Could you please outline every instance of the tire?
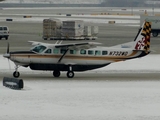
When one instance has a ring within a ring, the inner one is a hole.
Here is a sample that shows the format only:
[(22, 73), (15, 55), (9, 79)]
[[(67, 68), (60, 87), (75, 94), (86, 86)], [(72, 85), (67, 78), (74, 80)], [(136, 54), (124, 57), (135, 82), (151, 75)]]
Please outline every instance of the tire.
[(6, 40), (8, 40), (8, 37), (5, 37)]
[(54, 71), (53, 74), (54, 77), (60, 77), (60, 71)]
[(74, 76), (74, 72), (72, 71), (68, 71), (67, 74), (68, 79), (69, 78), (73, 78)]
[(158, 32), (154, 32), (152, 33), (153, 37), (157, 37), (158, 36)]
[(20, 76), (20, 73), (16, 71), (13, 73), (13, 75), (16, 79), (17, 78)]

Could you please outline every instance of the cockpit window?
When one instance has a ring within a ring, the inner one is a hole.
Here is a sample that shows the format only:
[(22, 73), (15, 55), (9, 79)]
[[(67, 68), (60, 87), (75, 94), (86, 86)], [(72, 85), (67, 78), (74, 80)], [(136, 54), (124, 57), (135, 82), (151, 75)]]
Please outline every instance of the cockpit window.
[(52, 50), (50, 49), (48, 49), (44, 52), (47, 53), (52, 53)]
[(39, 53), (41, 53), (47, 48), (45, 46), (41, 45), (34, 47), (31, 51)]

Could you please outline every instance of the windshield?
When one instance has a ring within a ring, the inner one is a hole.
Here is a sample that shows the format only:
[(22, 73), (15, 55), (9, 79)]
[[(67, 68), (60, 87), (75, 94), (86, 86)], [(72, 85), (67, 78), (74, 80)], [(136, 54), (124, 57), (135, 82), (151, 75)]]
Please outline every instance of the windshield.
[(39, 53), (41, 53), (47, 48), (45, 46), (41, 45), (34, 47), (31, 51)]

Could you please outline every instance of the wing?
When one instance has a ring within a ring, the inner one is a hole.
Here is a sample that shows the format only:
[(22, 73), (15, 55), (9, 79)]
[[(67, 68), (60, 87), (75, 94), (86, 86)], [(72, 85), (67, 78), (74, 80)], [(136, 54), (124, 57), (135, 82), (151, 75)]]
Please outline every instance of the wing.
[(37, 45), (48, 45), (50, 44), (41, 42), (33, 41), (29, 41), (27, 42), (32, 43), (30, 44), (34, 46)]
[(84, 43), (77, 43), (63, 44), (56, 44), (55, 47), (57, 48), (61, 48), (74, 49), (86, 49), (95, 48), (96, 46), (101, 44), (102, 43), (94, 42), (88, 42)]
[(101, 44), (102, 43), (95, 42), (91, 42), (77, 43), (73, 43), (63, 44), (59, 43), (61, 44), (54, 43), (56, 44), (51, 44), (40, 42), (33, 41), (29, 41), (27, 42), (32, 43), (30, 44), (34, 46), (37, 45), (43, 45), (52, 46), (56, 48), (60, 48), (73, 49), (86, 49), (95, 48), (96, 46)]

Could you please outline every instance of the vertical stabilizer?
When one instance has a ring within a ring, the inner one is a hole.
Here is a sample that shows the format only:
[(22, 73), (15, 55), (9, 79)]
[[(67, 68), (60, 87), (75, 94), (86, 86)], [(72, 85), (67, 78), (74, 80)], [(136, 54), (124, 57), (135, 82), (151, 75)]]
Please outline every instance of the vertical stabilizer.
[(151, 29), (151, 22), (147, 22), (145, 21), (142, 26), (141, 29), (140, 29), (138, 34), (134, 41), (135, 41), (135, 44), (134, 49), (137, 50), (141, 50), (146, 52), (146, 53), (150, 52), (150, 43)]

